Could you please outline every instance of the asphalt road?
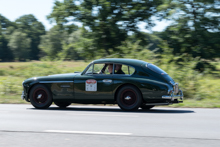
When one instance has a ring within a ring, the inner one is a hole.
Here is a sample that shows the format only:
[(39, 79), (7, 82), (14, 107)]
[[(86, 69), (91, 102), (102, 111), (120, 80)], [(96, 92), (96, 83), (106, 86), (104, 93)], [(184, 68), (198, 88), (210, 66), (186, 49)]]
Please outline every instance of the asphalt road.
[(66, 109), (60, 109), (53, 105), (48, 109), (44, 110), (39, 110), (34, 108), (30, 105), (0, 104), (0, 147), (16, 147), (20, 146), (24, 147), (55, 146), (59, 146), (66, 147), (70, 146), (85, 147), (118, 147), (116, 146), (124, 147), (137, 146), (135, 147), (150, 146), (157, 146), (168, 147), (173, 146), (177, 147), (182, 146), (188, 147), (193, 146), (208, 147), (220, 147), (220, 109), (178, 108), (170, 108), (156, 107), (149, 111), (125, 112), (120, 110), (117, 106), (113, 107), (101, 106), (78, 106), (80, 105), (74, 106), (72, 105)]

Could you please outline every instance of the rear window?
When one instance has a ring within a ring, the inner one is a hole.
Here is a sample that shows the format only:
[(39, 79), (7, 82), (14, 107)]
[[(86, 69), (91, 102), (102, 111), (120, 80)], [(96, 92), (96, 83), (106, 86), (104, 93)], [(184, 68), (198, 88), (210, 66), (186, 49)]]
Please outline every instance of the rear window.
[(167, 73), (155, 65), (150, 63), (146, 64), (146, 67), (155, 72), (162, 75), (168, 74)]

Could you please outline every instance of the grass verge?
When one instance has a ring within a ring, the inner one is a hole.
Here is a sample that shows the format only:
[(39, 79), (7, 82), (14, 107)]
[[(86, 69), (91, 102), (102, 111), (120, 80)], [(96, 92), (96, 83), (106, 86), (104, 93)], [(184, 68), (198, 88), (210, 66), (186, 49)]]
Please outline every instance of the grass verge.
[[(44, 62), (39, 61), (35, 62), (4, 62), (0, 63), (0, 103), (9, 104), (24, 104), (28, 103), (24, 101), (20, 98), (22, 91), (22, 81), (26, 79), (31, 77), (44, 76), (53, 74), (68, 73), (72, 73), (76, 71), (83, 71), (88, 64), (87, 62), (83, 62), (75, 61), (74, 62), (66, 61)], [(175, 81), (179, 82), (180, 86), (184, 93), (185, 98), (184, 103), (170, 105), (169, 107), (185, 107), (208, 108), (220, 108), (220, 101), (219, 97), (220, 93), (220, 80), (219, 76), (200, 74), (191, 69), (191, 67), (185, 66), (184, 68), (178, 69), (178, 67), (174, 65), (173, 66), (164, 64), (159, 66), (167, 72)]]

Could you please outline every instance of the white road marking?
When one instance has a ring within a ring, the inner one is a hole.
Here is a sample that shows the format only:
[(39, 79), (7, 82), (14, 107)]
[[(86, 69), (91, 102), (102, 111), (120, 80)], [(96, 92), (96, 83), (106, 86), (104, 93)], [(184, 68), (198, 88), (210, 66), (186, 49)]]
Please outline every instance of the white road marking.
[(102, 114), (96, 114), (84, 113), (78, 114), (74, 113), (76, 114), (72, 113), (66, 113), (69, 115), (84, 116), (86, 115), (89, 116), (87, 115), (92, 116), (99, 116), (112, 117), (135, 117), (136, 118), (140, 116), (136, 115), (116, 115)]
[(110, 132), (97, 132), (83, 131), (72, 131), (58, 130), (46, 130), (43, 132), (56, 133), (63, 133), (78, 134), (89, 134), (104, 135), (124, 135), (124, 136), (128, 135), (132, 135), (132, 133), (124, 133)]

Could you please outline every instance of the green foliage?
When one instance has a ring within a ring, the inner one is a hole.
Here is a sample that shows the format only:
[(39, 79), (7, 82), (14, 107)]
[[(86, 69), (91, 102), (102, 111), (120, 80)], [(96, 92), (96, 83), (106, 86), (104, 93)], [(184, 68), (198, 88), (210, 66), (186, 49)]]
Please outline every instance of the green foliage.
[[(72, 73), (76, 71), (83, 71), (86, 66), (89, 63), (75, 62), (61, 62), (55, 61), (57, 62), (42, 62), (32, 63), (30, 62), (14, 64), (12, 67), (12, 63), (0, 63), (0, 99), (0, 104), (2, 101), (5, 102), (7, 101), (5, 100), (1, 100), (1, 98), (15, 97), (14, 96), (21, 98), (20, 97), (22, 90), (22, 83), (25, 79), (33, 77), (44, 76), (55, 74), (64, 73)], [(10, 100), (7, 100), (9, 102), (10, 104)], [(5, 65), (3, 66), (1, 66), (1, 65)]]
[(15, 77), (11, 77), (5, 76), (7, 77), (0, 77), (0, 95), (10, 95), (8, 94), (15, 95), (19, 95), (20, 93), (21, 90), (22, 92), (22, 87), (21, 83), (20, 78)]
[[(174, 63), (169, 63), (169, 60), (166, 59), (172, 56), (165, 55), (160, 58), (153, 52), (146, 49), (142, 51), (147, 54), (140, 54), (139, 58), (148, 62), (153, 63), (158, 66), (162, 69), (166, 71), (180, 86), (184, 93), (184, 99), (190, 99), (182, 104), (173, 106), (184, 107), (188, 106), (191, 107), (219, 107), (216, 102), (219, 101), (220, 89), (220, 81), (219, 77), (214, 77), (209, 74), (201, 74), (192, 69), (197, 61), (191, 61), (189, 62), (183, 61), (183, 66), (179, 66)], [(84, 62), (69, 62), (57, 61), (55, 62), (26, 62), (4, 63), (0, 63), (0, 103), (19, 103), (23, 102), (20, 97), (22, 90), (22, 81), (26, 79), (31, 77), (44, 76), (53, 74), (66, 73), (72, 73), (76, 71), (83, 71), (88, 64)], [(136, 42), (136, 49), (141, 48), (138, 46)], [(220, 67), (220, 64), (218, 63), (217, 67)]]
[(30, 58), (27, 59), (38, 60), (39, 58), (39, 54), (40, 50), (38, 46), (39, 46), (40, 42), (40, 36), (45, 34), (45, 29), (42, 23), (37, 20), (34, 16), (30, 14), (31, 15), (26, 15), (22, 16), (15, 21), (16, 23), (16, 27), (24, 33), (26, 33), (28, 38), (32, 39), (31, 40), (30, 49)]
[(44, 63), (38, 64), (39, 63), (34, 63), (28, 66), (29, 67), (25, 66), (21, 66), (17, 68), (12, 69), (7, 71), (7, 75), (9, 75), (17, 77), (29, 78), (35, 76), (43, 76), (59, 73), (61, 73), (62, 70), (61, 69), (56, 67), (55, 65), (51, 64)]
[[(73, 21), (82, 23), (83, 27), (89, 31), (82, 41), (80, 45), (84, 47), (84, 41), (88, 41), (86, 39), (92, 40), (92, 47), (88, 47), (86, 43), (86, 50), (88, 53), (83, 52), (83, 54), (89, 55), (98, 53), (104, 56), (110, 55), (112, 51), (114, 52), (118, 52), (118, 46), (120, 46), (122, 41), (125, 41), (128, 36), (128, 32), (140, 32), (137, 26), (139, 21), (143, 21), (147, 23), (147, 29), (154, 25), (150, 18), (157, 12), (156, 6), (162, 4), (162, 0), (152, 1), (151, 0), (143, 1), (124, 0), (118, 1), (113, 0), (105, 1), (107, 0), (87, 1), (82, 1), (78, 0), (74, 1), (68, 0), (63, 1), (56, 1), (53, 10), (53, 12), (47, 17), (52, 21), (56, 22), (58, 26), (62, 26), (70, 24), (72, 25)], [(93, 45), (95, 46), (95, 53)]]
[[(180, 83), (180, 87), (184, 90), (185, 97), (199, 100), (207, 98), (217, 100), (220, 93), (219, 90), (220, 85), (219, 74), (220, 66), (219, 62), (220, 52), (220, 30), (219, 26), (220, 22), (219, 16), (220, 12), (219, 1), (207, 0), (192, 0), (188, 1), (184, 0), (164, 0), (139, 0), (98, 0), (94, 1), (68, 0), (56, 0), (52, 12), (47, 18), (52, 22), (56, 22), (56, 26), (45, 32), (44, 26), (32, 15), (25, 15), (12, 22), (0, 14), (0, 61), (11, 61), (15, 59), (24, 61), (35, 60), (48, 61), (37, 63), (29, 63), (19, 66), (10, 65), (7, 69), (0, 66), (0, 95), (17, 95), (21, 90), (19, 86), (22, 80), (34, 76), (42, 76), (51, 74), (64, 73), (83, 70), (85, 65), (78, 64), (74, 70), (61, 62), (55, 60), (90, 60), (107, 57), (131, 58), (144, 60), (155, 64), (165, 70), (176, 81)], [(139, 30), (138, 25), (141, 21), (146, 23), (146, 29), (151, 29), (154, 25), (154, 19), (160, 19), (171, 20), (173, 23), (163, 32), (144, 33)], [(76, 26), (76, 22), (81, 23), (81, 27)]]
[[(29, 77), (45, 76), (53, 74), (66, 73), (72, 73), (76, 71), (81, 71), (85, 68), (86, 64), (87, 63), (77, 62), (69, 62), (66, 66), (66, 62), (62, 62), (57, 61), (53, 62), (29, 62), (19, 63), (18, 61), (18, 65), (12, 66), (13, 62), (10, 64), (6, 64), (5, 66), (1, 67), (0, 74), (0, 76), (4, 76), (21, 77), (22, 79), (31, 78)], [(0, 63), (0, 64), (4, 64), (5, 63)], [(16, 61), (15, 63), (17, 63)]]
[(0, 68), (0, 76), (4, 76), (5, 74), (4, 70), (1, 70)]
[[(38, 46), (40, 42), (40, 36), (45, 34), (45, 30), (44, 27), (41, 22), (40, 22), (32, 15), (26, 15), (22, 16), (15, 21), (16, 22), (11, 22), (7, 19), (1, 15), (0, 16), (0, 61), (11, 61), (16, 58), (17, 59), (22, 59), (24, 62), (26, 59), (37, 60), (39, 59), (39, 50)], [(19, 35), (21, 35), (21, 38), (19, 38)], [(25, 52), (26, 49), (26, 54)]]
[(27, 34), (23, 33), (19, 30), (15, 30), (11, 36), (10, 40), (9, 41), (8, 45), (13, 53), (14, 57), (18, 59), (18, 60), (22, 60), (29, 59), (30, 53), (30, 49), (31, 39), (27, 37)]
[(8, 30), (12, 30), (10, 29), (14, 28), (14, 24), (7, 19), (3, 16), (0, 13), (0, 61), (8, 61), (13, 59), (13, 56), (11, 51), (8, 47), (8, 45), (7, 47), (9, 41), (8, 37), (9, 39), (8, 32), (9, 34)]
[(167, 40), (170, 48), (173, 48), (173, 54), (179, 56), (179, 55), (188, 54), (194, 58), (198, 57), (202, 60), (206, 59), (211, 60), (215, 58), (220, 56), (220, 48), (219, 44), (220, 40), (219, 34), (220, 30), (219, 26), (220, 22), (219, 15), (220, 14), (219, 1), (215, 1), (205, 0), (207, 1), (199, 0), (194, 0), (190, 1), (180, 0), (179, 1), (173, 0), (168, 0), (162, 5), (158, 8), (161, 12), (164, 12), (164, 18), (172, 20), (173, 24), (167, 28), (164, 32), (158, 33), (154, 33), (159, 35), (162, 39)]
[[(56, 59), (57, 58), (57, 54), (62, 51), (62, 45), (63, 39), (65, 36), (63, 32), (59, 31), (59, 28), (56, 26), (55, 26), (49, 30), (46, 34), (46, 35), (41, 36), (41, 44), (39, 46), (44, 53), (46, 53), (47, 56), (52, 60)], [(42, 53), (41, 56), (43, 55)]]
[(139, 38), (137, 35), (133, 35), (129, 37), (126, 41), (122, 42), (122, 45), (118, 47), (119, 51), (120, 51), (117, 57), (131, 58), (143, 60), (147, 60), (146, 59), (151, 61), (158, 60), (160, 57), (161, 56), (165, 55), (168, 56), (172, 55), (171, 52), (168, 52), (169, 48), (167, 43), (156, 36), (152, 34), (143, 33), (138, 35), (145, 36), (144, 40), (142, 39), (138, 40)]
[[(124, 42), (120, 47), (120, 49), (125, 52), (121, 52), (121, 54), (113, 54), (112, 58), (113, 57), (118, 57), (133, 58), (147, 61), (148, 62), (152, 63), (158, 66), (169, 74), (174, 80), (174, 81), (178, 82), (180, 86), (184, 93), (184, 97), (188, 99), (193, 99), (200, 100), (208, 98), (212, 98), (219, 99), (218, 95), (220, 94), (219, 86), (220, 86), (219, 82), (220, 82), (219, 76), (215, 78), (212, 74), (211, 76), (209, 69), (207, 67), (203, 73), (199, 73), (199, 72), (194, 70), (194, 68), (198, 62), (200, 58), (195, 58), (188, 56), (187, 59), (183, 60), (177, 64), (176, 65), (175, 61), (183, 57), (179, 56), (175, 56), (172, 54), (173, 50), (174, 49), (169, 48), (168, 44), (164, 41), (160, 42), (160, 43), (159, 47), (163, 49), (162, 54), (157, 53), (157, 52), (158, 51), (154, 50), (153, 51), (149, 50), (149, 46), (144, 47), (140, 45), (140, 41), (136, 41), (135, 43), (128, 42)], [(218, 72), (217, 75), (220, 75), (220, 72)]]

